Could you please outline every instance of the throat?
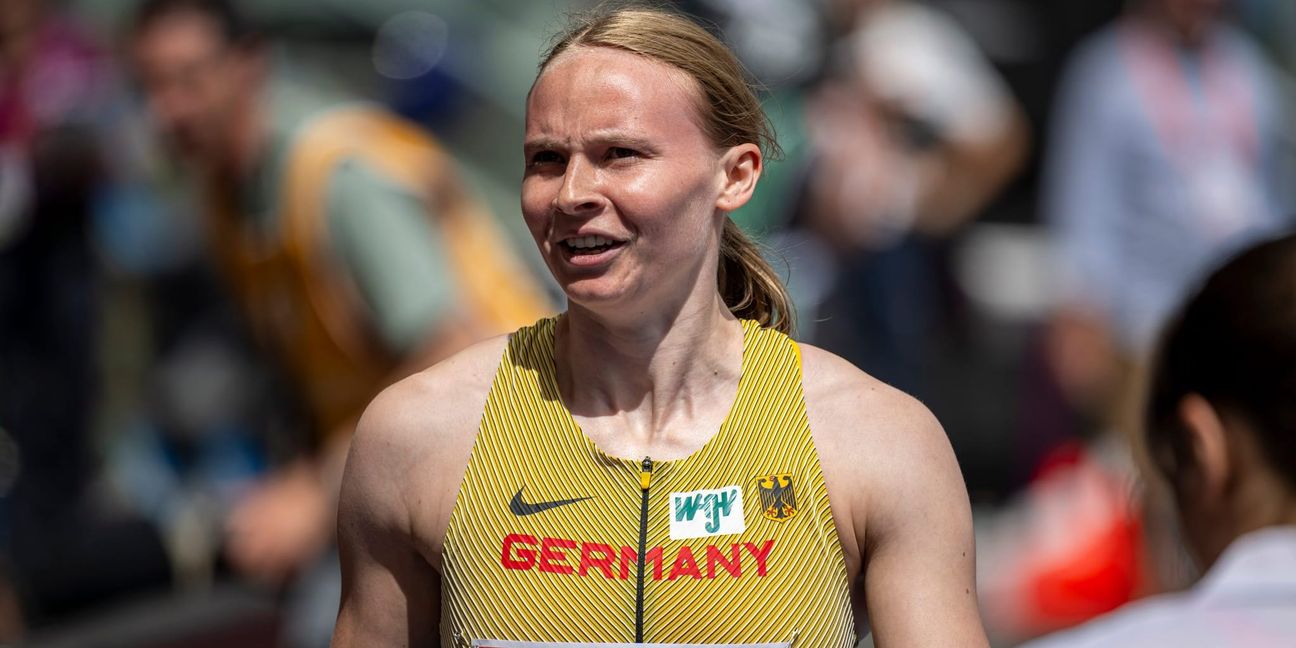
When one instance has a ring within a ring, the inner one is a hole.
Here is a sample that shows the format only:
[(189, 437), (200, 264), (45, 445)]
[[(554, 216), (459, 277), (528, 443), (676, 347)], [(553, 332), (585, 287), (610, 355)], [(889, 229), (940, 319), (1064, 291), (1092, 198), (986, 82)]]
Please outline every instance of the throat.
[(651, 331), (608, 328), (570, 312), (559, 322), (555, 342), (555, 368), (560, 397), (578, 424), (605, 453), (616, 457), (670, 459), (690, 455), (718, 430), (735, 403), (742, 374), (746, 330), (734, 318), (719, 319), (700, 327), (678, 319), (657, 336)]
[(649, 456), (658, 461), (672, 462), (686, 459), (701, 450), (721, 431), (728, 414), (727, 410), (714, 408), (704, 412), (693, 412), (688, 416), (677, 416), (672, 422), (650, 427), (647, 421), (636, 421), (635, 417), (622, 415), (590, 416), (572, 415), (579, 429), (601, 453), (617, 459), (634, 460)]

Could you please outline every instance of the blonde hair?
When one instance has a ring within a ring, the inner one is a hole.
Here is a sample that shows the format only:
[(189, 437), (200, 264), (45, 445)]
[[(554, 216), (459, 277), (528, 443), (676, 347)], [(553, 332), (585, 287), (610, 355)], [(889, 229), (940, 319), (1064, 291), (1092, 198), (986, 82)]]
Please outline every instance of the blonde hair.
[[(697, 110), (703, 130), (717, 147), (724, 148), (754, 142), (769, 159), (782, 155), (769, 123), (736, 57), (721, 41), (688, 18), (666, 10), (639, 6), (597, 10), (574, 18), (570, 27), (559, 35), (540, 61), (540, 74), (557, 56), (574, 47), (606, 47), (632, 52), (683, 71), (694, 80), (700, 92)], [(754, 242), (728, 217), (722, 231), (717, 286), (726, 305), (737, 317), (756, 320), (763, 326), (791, 334), (793, 327), (793, 308), (787, 291)]]

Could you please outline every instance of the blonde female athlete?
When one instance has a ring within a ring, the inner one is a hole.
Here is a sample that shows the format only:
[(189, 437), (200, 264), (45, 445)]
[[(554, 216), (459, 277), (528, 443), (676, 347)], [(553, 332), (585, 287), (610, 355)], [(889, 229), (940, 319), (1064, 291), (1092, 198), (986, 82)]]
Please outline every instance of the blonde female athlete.
[(763, 114), (734, 57), (720, 42), (685, 18), (653, 10), (622, 10), (591, 17), (568, 32), (544, 59), (527, 103), (522, 211), (536, 243), (571, 304), (565, 314), (469, 349), (385, 391), (365, 413), (351, 449), (339, 511), (344, 590), (333, 646), (519, 646), (563, 642), (851, 647), (870, 624), (878, 646), (985, 646), (976, 603), (971, 515), (958, 468), (941, 427), (923, 406), (830, 354), (787, 338), (786, 293), (727, 215), (749, 201), (771, 143)]

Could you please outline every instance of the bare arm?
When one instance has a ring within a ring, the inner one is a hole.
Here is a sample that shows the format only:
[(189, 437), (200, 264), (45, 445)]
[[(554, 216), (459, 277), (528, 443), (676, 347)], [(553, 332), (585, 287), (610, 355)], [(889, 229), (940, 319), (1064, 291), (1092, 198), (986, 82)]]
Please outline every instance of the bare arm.
[(1017, 173), (1025, 160), (1030, 142), (1029, 128), (1020, 110), (1012, 106), (1001, 129), (987, 133), (980, 139), (946, 140), (923, 162), (925, 184), (920, 188), (915, 226), (920, 231), (931, 236), (947, 236), (979, 213)]
[(342, 482), (338, 514), (339, 547), (342, 570), (342, 599), (332, 645), (336, 648), (356, 646), (437, 646), (440, 641), (440, 556), (446, 532), (490, 384), (508, 338), (501, 336), (474, 346), (425, 371), (397, 383), (378, 397), (361, 418), (351, 448)]
[(360, 421), (347, 462), (338, 510), (339, 549), (342, 568), (342, 600), (332, 645), (336, 647), (365, 646), (436, 646), (439, 621), (439, 576), (418, 551), (411, 518), (397, 475), (408, 474), (408, 457), (401, 457), (400, 443), (393, 440), (395, 429), (409, 424), (401, 419), (402, 404), (393, 401), (399, 398), (390, 391), (379, 397)]
[[(351, 438), (358, 425), (355, 417), (330, 431), (319, 453), (298, 459), (288, 466), (277, 469), (235, 510), (228, 523), (228, 558), (243, 572), (274, 583), (286, 578), (295, 568), (317, 556), (332, 539), (337, 520), (333, 514), (338, 509), (340, 484)], [(447, 313), (426, 338), (387, 379), (391, 384), (428, 368), (485, 335), (487, 327), (469, 322), (469, 318), (457, 313)]]
[(878, 646), (987, 646), (978, 611), (975, 584), (975, 554), (971, 515), (961, 474), (942, 427), (923, 406), (910, 399), (896, 418), (905, 424), (893, 432), (907, 437), (888, 444), (895, 451), (870, 478), (871, 507), (867, 514), (868, 531), (861, 546), (864, 555), (865, 593)]
[(864, 596), (876, 644), (879, 648), (938, 646), (989, 646), (980, 622), (975, 587), (975, 554), (970, 510), (959, 467), (941, 426), (920, 402), (866, 375), (832, 354), (803, 345), (807, 406), (851, 580), (863, 573)]

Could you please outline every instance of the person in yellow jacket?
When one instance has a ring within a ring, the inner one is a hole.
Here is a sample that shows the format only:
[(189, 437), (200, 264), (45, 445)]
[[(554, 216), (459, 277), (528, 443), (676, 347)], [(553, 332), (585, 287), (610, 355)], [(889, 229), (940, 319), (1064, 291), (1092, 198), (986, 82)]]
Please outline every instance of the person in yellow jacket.
[(558, 643), (852, 647), (867, 622), (880, 646), (986, 646), (977, 611), (971, 517), (959, 470), (942, 428), (922, 405), (827, 352), (791, 340), (788, 296), (756, 249), (727, 216), (748, 202), (774, 144), (761, 109), (731, 51), (688, 18), (656, 10), (630, 8), (595, 14), (573, 26), (545, 58), (527, 101), (521, 209), (542, 255), (570, 301), (566, 313), (471, 348), (386, 390), (365, 411), (348, 459), (338, 517), (344, 588), (333, 646), (531, 646)]
[(319, 455), (277, 471), (235, 510), (229, 520), (228, 555), (235, 566), (258, 576), (278, 578), (312, 558), (331, 536), (335, 489), (347, 441), (364, 406), (384, 387), (476, 341), (527, 323), (551, 310), (543, 291), (510, 251), (507, 237), (463, 186), (450, 159), (429, 134), (374, 105), (341, 101), (270, 76), (263, 47), (252, 27), (229, 0), (148, 0), (139, 7), (131, 33), (130, 53), (151, 114), (176, 152), (200, 173), (208, 233), (218, 266), (263, 346), (284, 370), (314, 428)]

